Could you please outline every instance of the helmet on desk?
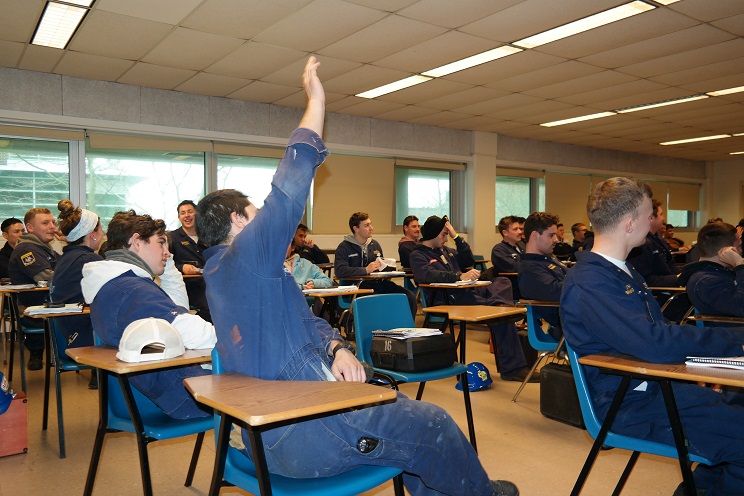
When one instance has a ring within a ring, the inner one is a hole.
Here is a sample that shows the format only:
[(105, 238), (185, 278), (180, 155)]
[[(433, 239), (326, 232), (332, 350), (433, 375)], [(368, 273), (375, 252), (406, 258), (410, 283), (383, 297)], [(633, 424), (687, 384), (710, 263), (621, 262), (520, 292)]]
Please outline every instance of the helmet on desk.
[[(489, 387), (493, 383), (489, 371), (485, 365), (479, 362), (472, 362), (467, 365), (467, 374), (468, 388), (470, 392), (478, 391)], [(458, 381), (455, 389), (462, 390), (461, 382)]]

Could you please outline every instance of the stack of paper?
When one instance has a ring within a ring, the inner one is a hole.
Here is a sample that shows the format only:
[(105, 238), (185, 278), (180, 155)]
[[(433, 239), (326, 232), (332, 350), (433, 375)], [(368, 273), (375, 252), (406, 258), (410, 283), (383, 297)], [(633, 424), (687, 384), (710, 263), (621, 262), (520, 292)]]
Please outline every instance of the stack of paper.
[(44, 307), (43, 305), (35, 306), (31, 306), (26, 308), (25, 313), (31, 316), (35, 315), (46, 314), (65, 314), (82, 313), (83, 309), (81, 305), (72, 303), (74, 304), (67, 304), (63, 307)]
[(388, 337), (396, 339), (405, 339), (415, 337), (422, 337), (443, 334), (439, 329), (431, 328), (395, 328), (388, 330), (378, 330), (372, 331), (373, 337)]
[(695, 357), (687, 356), (686, 365), (696, 366), (713, 367), (726, 368), (744, 370), (744, 357), (726, 357), (722, 358), (706, 357)]
[(335, 287), (327, 288), (322, 288), (304, 289), (303, 292), (305, 294), (336, 294), (353, 291), (355, 291), (359, 288), (355, 285), (344, 285)]
[(488, 281), (482, 281), (476, 280), (474, 281), (461, 281), (450, 283), (431, 283), (431, 286), (446, 287), (474, 286), (486, 286), (492, 283)]

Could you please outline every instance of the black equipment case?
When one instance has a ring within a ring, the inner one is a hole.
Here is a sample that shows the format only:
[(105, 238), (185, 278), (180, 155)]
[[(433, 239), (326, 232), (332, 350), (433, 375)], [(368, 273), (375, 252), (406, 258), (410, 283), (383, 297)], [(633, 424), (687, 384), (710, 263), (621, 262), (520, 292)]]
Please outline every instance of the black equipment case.
[(403, 339), (377, 336), (372, 339), (370, 350), (372, 361), (375, 367), (402, 372), (425, 372), (451, 366), (457, 361), (455, 341), (451, 333)]
[(542, 367), (540, 374), (541, 378), (540, 385), (540, 411), (545, 416), (583, 429), (584, 425), (580, 405), (572, 371), (568, 364), (549, 363)]

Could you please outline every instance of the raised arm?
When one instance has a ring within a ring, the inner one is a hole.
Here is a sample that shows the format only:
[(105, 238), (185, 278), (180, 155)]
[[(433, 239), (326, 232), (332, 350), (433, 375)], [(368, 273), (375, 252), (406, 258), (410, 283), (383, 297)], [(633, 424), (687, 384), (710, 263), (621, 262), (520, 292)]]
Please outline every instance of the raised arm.
[(314, 56), (310, 56), (307, 62), (302, 76), (303, 86), (308, 97), (308, 101), (305, 112), (300, 122), (299, 127), (309, 129), (316, 132), (318, 135), (322, 135), (323, 129), (325, 110), (325, 93), (321, 82), (317, 75), (317, 69), (320, 64)]

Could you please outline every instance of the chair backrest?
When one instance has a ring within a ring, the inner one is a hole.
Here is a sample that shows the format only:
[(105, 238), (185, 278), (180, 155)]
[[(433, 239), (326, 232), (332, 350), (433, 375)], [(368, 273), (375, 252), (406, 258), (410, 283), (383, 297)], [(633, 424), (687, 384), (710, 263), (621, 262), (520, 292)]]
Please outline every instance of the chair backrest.
[(540, 323), (540, 319), (532, 304), (527, 304), (526, 308), (527, 314), (527, 325), (528, 337), (531, 347), (538, 351), (556, 351), (559, 342), (551, 335), (544, 332)]
[(358, 358), (368, 364), (372, 364), (370, 350), (373, 330), (386, 330), (404, 327), (411, 328), (415, 326), (406, 295), (402, 294), (383, 294), (379, 295), (371, 295), (355, 299), (352, 304), (353, 310), (356, 340), (357, 354)]
[[(422, 308), (426, 308), (430, 306), (427, 300), (427, 295), (426, 297), (427, 290), (423, 288), (419, 288), (420, 290), (419, 294), (421, 299)], [(434, 314), (430, 314), (428, 317), (429, 322), (436, 323), (440, 323), (445, 321), (445, 318), (439, 315)]]
[(84, 370), (91, 369), (92, 367), (79, 364), (67, 356), (66, 351), (69, 348), (66, 336), (62, 332), (58, 324), (58, 319), (54, 318), (51, 318), (50, 333), (50, 338), (55, 365), (59, 370), (63, 367), (67, 370)]

